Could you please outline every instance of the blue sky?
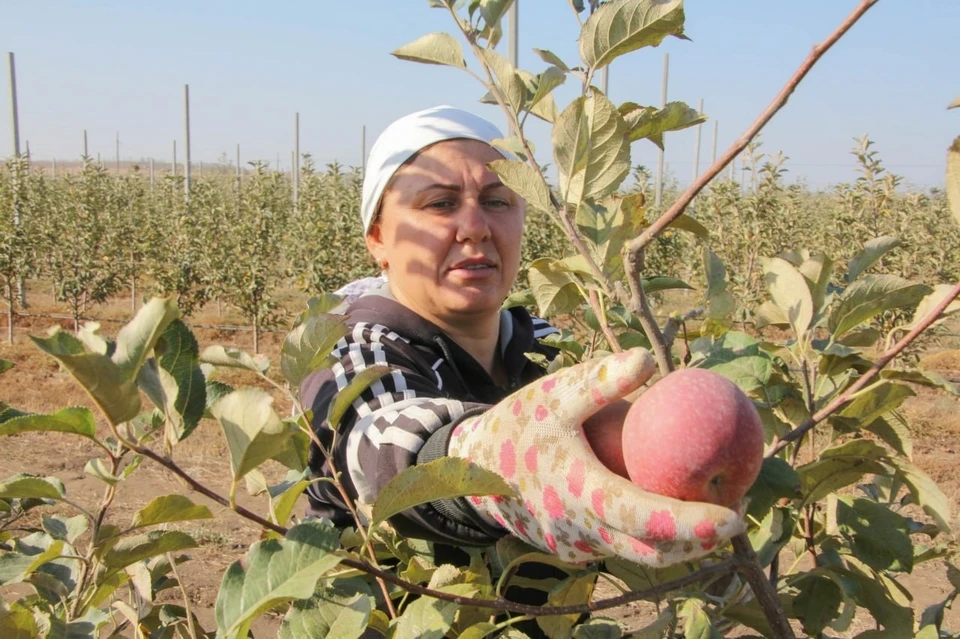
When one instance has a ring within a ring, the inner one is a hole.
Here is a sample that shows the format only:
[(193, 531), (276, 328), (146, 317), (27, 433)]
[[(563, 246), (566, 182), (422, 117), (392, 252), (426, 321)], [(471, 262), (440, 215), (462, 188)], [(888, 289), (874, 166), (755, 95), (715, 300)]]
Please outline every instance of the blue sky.
[[(210, 163), (240, 144), (244, 162), (257, 157), (289, 166), (295, 110), (300, 113), (302, 149), (320, 161), (360, 165), (360, 130), (366, 125), (368, 146), (389, 121), (414, 110), (444, 103), (471, 109), (504, 126), (497, 108), (477, 103), (483, 92), (474, 79), (455, 69), (396, 60), (389, 52), (429, 31), (453, 31), (448, 13), (428, 8), (426, 0), (277, 1), (273, 2), (231, 1), (3, 0), (0, 51), (16, 53), (22, 141), (28, 139), (34, 158), (78, 158), (84, 129), (88, 131), (91, 153), (113, 159), (115, 133), (120, 132), (123, 159), (169, 158), (172, 139), (182, 140), (182, 85), (190, 83), (193, 159)], [(922, 186), (942, 186), (945, 149), (960, 130), (960, 111), (944, 109), (960, 92), (959, 2), (955, 0), (882, 0), (818, 65), (762, 136), (763, 150), (787, 154), (789, 175), (822, 186), (855, 178), (850, 150), (855, 137), (869, 132), (889, 169)], [(639, 51), (618, 59), (611, 68), (609, 94), (615, 102), (659, 103), (663, 52), (670, 53), (669, 97), (695, 105), (703, 97), (707, 114), (718, 122), (721, 153), (768, 103), (816, 42), (822, 40), (857, 3), (853, 0), (687, 0), (687, 31), (692, 43), (670, 38), (661, 47)], [(576, 63), (578, 25), (565, 0), (520, 0), (520, 67), (539, 72), (546, 66), (530, 49), (550, 48), (570, 64)], [(691, 178), (695, 134), (690, 130), (666, 136), (668, 168), (683, 183)], [(5, 54), (0, 103), (0, 155), (11, 153)], [(549, 128), (535, 124), (529, 131), (541, 162), (549, 162)], [(656, 148), (644, 140), (633, 145), (632, 162), (655, 166)], [(704, 125), (700, 167), (709, 161), (713, 124)], [(555, 93), (561, 109), (576, 93), (573, 81)]]

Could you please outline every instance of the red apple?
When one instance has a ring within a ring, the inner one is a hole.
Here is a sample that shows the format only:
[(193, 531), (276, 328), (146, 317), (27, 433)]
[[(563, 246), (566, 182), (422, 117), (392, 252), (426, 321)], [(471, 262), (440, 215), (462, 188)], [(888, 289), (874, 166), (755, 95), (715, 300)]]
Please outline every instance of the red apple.
[(624, 460), (622, 434), (626, 416), (631, 407), (629, 402), (621, 400), (604, 407), (583, 422), (584, 433), (588, 442), (594, 453), (605, 467), (623, 477), (628, 478), (627, 468)]
[(622, 431), (622, 449), (629, 478), (644, 490), (686, 501), (707, 502), (729, 507), (737, 503), (757, 478), (763, 461), (764, 433), (760, 418), (750, 399), (732, 382), (720, 375), (704, 369), (685, 369), (671, 373), (658, 381), (638, 398), (627, 414)]

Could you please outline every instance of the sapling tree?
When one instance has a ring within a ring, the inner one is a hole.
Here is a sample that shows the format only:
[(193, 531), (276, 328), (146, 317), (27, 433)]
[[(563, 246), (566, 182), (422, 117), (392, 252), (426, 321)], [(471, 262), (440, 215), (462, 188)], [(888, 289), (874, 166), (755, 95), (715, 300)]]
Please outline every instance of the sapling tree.
[(241, 195), (240, 214), (229, 234), (221, 239), (229, 244), (234, 261), (227, 272), (226, 289), (228, 298), (252, 324), (255, 352), (259, 352), (260, 330), (275, 324), (279, 318), (279, 308), (275, 300), (276, 291), (284, 271), (282, 259), (283, 228), (291, 210), (289, 189), (281, 174), (267, 170), (265, 165), (257, 163), (252, 174), (244, 183)]

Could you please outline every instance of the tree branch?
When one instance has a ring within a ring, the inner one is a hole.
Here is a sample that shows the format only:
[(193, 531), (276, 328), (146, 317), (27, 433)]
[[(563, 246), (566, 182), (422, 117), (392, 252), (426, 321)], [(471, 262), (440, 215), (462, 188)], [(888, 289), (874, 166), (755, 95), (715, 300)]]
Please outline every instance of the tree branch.
[(392, 583), (414, 594), (456, 603), (461, 606), (478, 607), (537, 616), (546, 616), (589, 613), (615, 607), (646, 598), (664, 594), (709, 578), (730, 573), (737, 569), (738, 563), (737, 558), (729, 558), (714, 565), (703, 567), (681, 578), (662, 583), (645, 590), (632, 592), (619, 596), (585, 604), (562, 606), (535, 606), (516, 603), (502, 598), (492, 599), (470, 598), (432, 589), (405, 581), (392, 573), (384, 571), (364, 561), (348, 558), (342, 558), (340, 564), (363, 571)]
[(897, 356), (921, 334), (934, 323), (950, 303), (960, 295), (960, 283), (959, 281), (940, 303), (925, 316), (923, 320), (889, 350), (863, 375), (844, 392), (798, 427), (776, 440), (765, 456), (770, 457), (781, 451), (790, 443), (803, 437), (805, 433), (849, 402), (854, 395), (873, 381), (884, 367)]
[(688, 187), (673, 205), (650, 226), (628, 244), (628, 250), (633, 253), (644, 248), (671, 223), (682, 214), (693, 199), (737, 156), (784, 105), (806, 75), (819, 60), (878, 0), (862, 0), (855, 10), (820, 44), (815, 47), (776, 97), (758, 118), (726, 152), (696, 180)]
[(763, 611), (776, 639), (795, 639), (795, 636), (782, 607), (775, 585), (771, 584), (759, 563), (746, 533), (733, 537), (734, 556), (737, 561), (738, 570), (747, 580)]
[(660, 374), (664, 377), (674, 370), (673, 360), (667, 340), (660, 330), (649, 304), (642, 286), (641, 274), (644, 267), (644, 248), (637, 251), (630, 251), (624, 255), (625, 269), (631, 293), (630, 309), (637, 316), (645, 333), (650, 341), (657, 361)]

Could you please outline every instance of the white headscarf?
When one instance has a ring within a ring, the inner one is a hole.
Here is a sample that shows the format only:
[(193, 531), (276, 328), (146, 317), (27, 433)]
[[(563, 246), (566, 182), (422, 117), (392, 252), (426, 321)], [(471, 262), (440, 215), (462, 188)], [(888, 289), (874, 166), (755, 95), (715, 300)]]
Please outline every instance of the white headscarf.
[[(420, 150), (438, 142), (454, 139), (471, 139), (489, 143), (504, 136), (497, 127), (483, 118), (463, 110), (444, 105), (413, 113), (396, 120), (383, 131), (372, 147), (368, 157), (362, 190), (361, 215), (365, 235), (369, 232), (386, 186), (397, 170)], [(499, 152), (507, 158), (507, 153)]]

